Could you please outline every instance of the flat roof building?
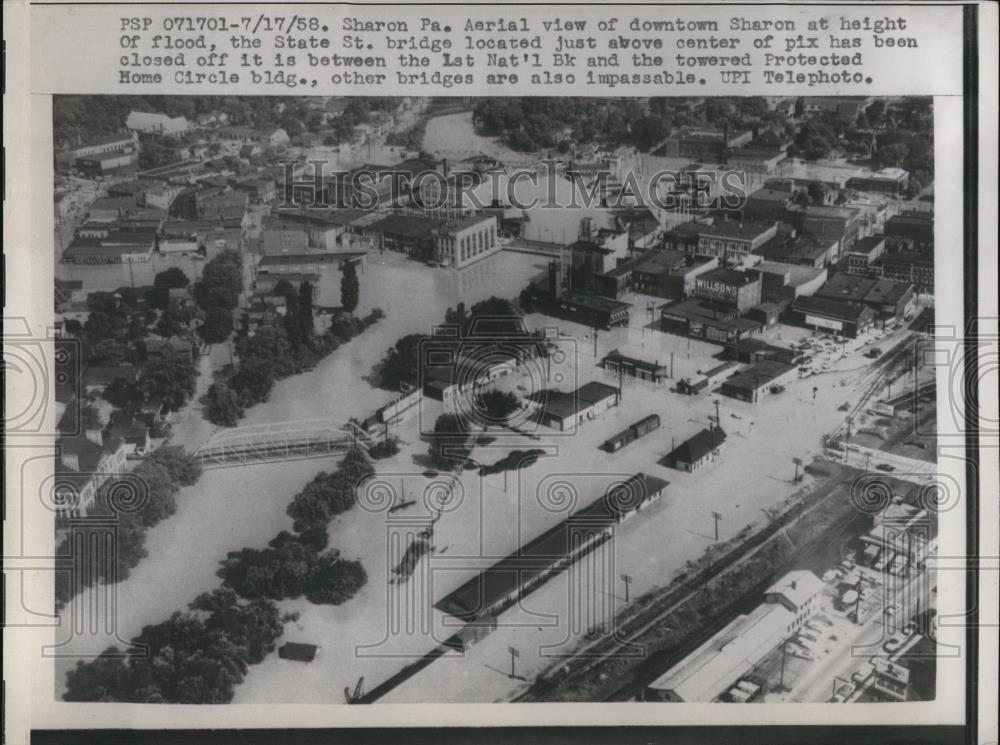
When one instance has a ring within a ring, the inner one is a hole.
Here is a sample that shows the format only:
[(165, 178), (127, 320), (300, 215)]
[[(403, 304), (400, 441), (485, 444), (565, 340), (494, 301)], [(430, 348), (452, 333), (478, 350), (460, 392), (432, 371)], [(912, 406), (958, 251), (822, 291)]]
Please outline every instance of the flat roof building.
[(603, 496), (522, 546), (514, 552), (471, 579), (435, 603), (435, 608), (463, 622), (464, 626), (446, 644), (463, 649), (487, 635), (496, 627), (499, 615), (560, 572), (610, 538), (615, 525), (620, 524), (660, 497), (669, 482), (646, 473), (638, 473), (623, 481), (618, 481), (610, 485)]
[(870, 307), (861, 302), (841, 300), (822, 297), (803, 297), (796, 298), (792, 307), (792, 317), (806, 327), (829, 332), (849, 338), (856, 338), (867, 331), (875, 321), (875, 314)]
[(757, 402), (761, 396), (766, 394), (773, 386), (779, 386), (797, 375), (797, 370), (795, 366), (771, 359), (763, 359), (724, 381), (719, 389), (721, 393), (732, 398), (753, 403)]
[(739, 616), (684, 659), (647, 687), (643, 697), (646, 701), (693, 702), (712, 702), (750, 671), (784, 640), (790, 638), (818, 609), (823, 585), (811, 572), (797, 571), (790, 573), (765, 592), (765, 601), (750, 613)]
[(558, 395), (547, 399), (540, 409), (539, 420), (543, 425), (563, 431), (570, 430), (598, 416), (619, 403), (619, 392), (617, 388), (595, 381), (584, 384), (574, 392)]

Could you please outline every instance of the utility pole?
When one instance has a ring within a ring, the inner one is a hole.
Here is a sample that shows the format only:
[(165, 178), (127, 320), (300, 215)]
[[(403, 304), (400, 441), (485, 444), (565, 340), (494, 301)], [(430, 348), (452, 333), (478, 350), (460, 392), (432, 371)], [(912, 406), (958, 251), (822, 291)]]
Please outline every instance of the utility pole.
[(622, 392), (623, 390), (623, 364), (621, 360), (619, 360), (618, 371), (618, 403), (620, 404), (623, 398)]
[(713, 511), (712, 516), (714, 520), (714, 525), (715, 539), (716, 543), (719, 539), (719, 522), (722, 518), (721, 512)]
[(520, 656), (520, 651), (511, 645), (508, 649), (511, 656), (511, 670), (510, 677), (513, 678), (517, 677), (516, 674), (515, 663), (516, 659)]
[(594, 356), (596, 360), (597, 354), (597, 344), (598, 330), (596, 324), (593, 327), (593, 342)]
[(846, 418), (847, 426), (847, 436), (845, 440), (844, 447), (844, 461), (846, 462), (848, 458), (848, 446), (852, 433), (853, 416), (849, 416)]
[(782, 649), (781, 664), (779, 686), (780, 689), (784, 690), (784, 677), (785, 667), (788, 639), (784, 639), (782, 643)]
[(673, 379), (674, 377), (674, 353), (675, 352), (671, 351), (670, 356), (670, 378)]
[(793, 480), (793, 484), (798, 483), (799, 477), (799, 468), (802, 464), (802, 460), (797, 457), (793, 457), (793, 463), (795, 467), (795, 474)]
[(625, 588), (625, 603), (628, 604), (629, 602), (629, 587), (633, 580), (632, 576), (622, 573), (619, 578), (623, 581)]

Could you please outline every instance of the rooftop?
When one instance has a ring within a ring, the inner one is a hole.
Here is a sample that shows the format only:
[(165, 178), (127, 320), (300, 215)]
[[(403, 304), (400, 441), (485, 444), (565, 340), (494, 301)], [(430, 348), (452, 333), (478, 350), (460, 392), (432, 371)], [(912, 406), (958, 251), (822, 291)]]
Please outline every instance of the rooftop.
[(795, 614), (779, 604), (763, 603), (748, 614), (739, 616), (702, 645), (650, 685), (651, 689), (671, 692), (684, 702), (710, 702), (742, 676), (746, 674), (783, 639), (785, 631)]
[(795, 301), (793, 306), (796, 311), (809, 314), (823, 316), (844, 321), (857, 321), (868, 308), (861, 303), (816, 296), (800, 296)]
[(716, 236), (726, 238), (733, 238), (743, 240), (752, 240), (775, 227), (775, 223), (771, 222), (767, 223), (749, 220), (741, 222), (725, 219), (716, 221), (714, 225), (705, 227), (700, 233), (710, 237)]
[(913, 289), (913, 286), (907, 283), (895, 282), (883, 279), (876, 282), (876, 283), (866, 295), (863, 301), (885, 304), (896, 304), (909, 292)]
[(366, 256), (367, 252), (342, 252), (338, 253), (319, 252), (315, 253), (271, 255), (262, 257), (257, 266), (264, 269), (274, 266), (305, 264), (328, 264), (341, 263), (358, 259)]
[(872, 235), (856, 240), (848, 253), (869, 255), (879, 248), (880, 246), (884, 246), (885, 239), (885, 235)]
[(669, 483), (648, 474), (640, 473), (609, 486), (604, 495), (562, 522), (533, 539), (508, 556), (471, 579), (434, 604), (437, 609), (466, 621), (475, 621), (490, 607), (509, 598), (538, 577), (554, 568), (556, 562), (570, 553), (581, 537), (574, 527), (575, 523), (582, 523), (583, 529), (591, 533), (595, 522), (614, 522), (631, 506), (638, 506), (659, 494)]
[(772, 381), (784, 375), (794, 369), (793, 365), (769, 359), (763, 359), (724, 381), (726, 386), (752, 391), (757, 390), (767, 385)]
[(706, 428), (701, 430), (678, 446), (666, 456), (666, 461), (678, 461), (686, 463), (695, 463), (726, 442), (727, 436), (724, 430), (720, 426), (710, 429)]
[(662, 372), (666, 370), (665, 366), (656, 362), (651, 362), (628, 356), (622, 354), (616, 349), (605, 356), (602, 360), (603, 363), (608, 361), (625, 364), (636, 368), (653, 372)]
[(434, 231), (446, 224), (444, 220), (420, 217), (402, 214), (390, 214), (383, 219), (370, 225), (369, 229), (377, 230), (381, 233), (401, 238), (412, 239), (428, 238), (432, 236)]
[(813, 572), (806, 570), (795, 570), (790, 572), (773, 584), (765, 591), (765, 595), (780, 595), (790, 603), (793, 608), (797, 608), (802, 605), (812, 597), (823, 591), (824, 584)]
[(609, 385), (596, 381), (592, 381), (585, 384), (573, 392), (553, 396), (547, 399), (542, 408), (544, 413), (561, 418), (571, 416), (583, 409), (605, 399), (618, 395), (618, 389)]
[(483, 223), (495, 221), (495, 216), (475, 215), (471, 215), (450, 221), (441, 228), (442, 232), (455, 233), (470, 228)]
[(698, 276), (696, 281), (699, 283), (708, 282), (720, 283), (733, 286), (744, 286), (758, 281), (759, 275), (754, 272), (747, 272), (739, 271), (731, 268), (721, 267), (704, 273)]
[(692, 255), (680, 251), (664, 250), (658, 250), (635, 260), (634, 271), (652, 274), (682, 275), (716, 260), (711, 257)]
[(877, 280), (868, 277), (839, 273), (830, 278), (815, 294), (821, 298), (831, 298), (852, 301), (862, 301), (876, 285)]

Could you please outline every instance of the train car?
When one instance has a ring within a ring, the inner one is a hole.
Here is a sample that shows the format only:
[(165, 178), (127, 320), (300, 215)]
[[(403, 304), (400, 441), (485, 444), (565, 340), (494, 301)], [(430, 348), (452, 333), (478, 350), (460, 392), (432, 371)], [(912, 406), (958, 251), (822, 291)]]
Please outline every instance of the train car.
[(655, 414), (651, 414), (630, 426), (629, 429), (634, 432), (637, 439), (655, 430), (660, 428), (661, 424), (659, 415)]

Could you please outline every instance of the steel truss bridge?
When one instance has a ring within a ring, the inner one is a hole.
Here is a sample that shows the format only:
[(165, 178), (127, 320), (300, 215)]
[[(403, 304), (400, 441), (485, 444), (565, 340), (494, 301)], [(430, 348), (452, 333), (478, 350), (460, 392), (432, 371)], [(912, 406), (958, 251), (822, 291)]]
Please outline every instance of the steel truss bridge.
[(374, 442), (369, 434), (352, 422), (343, 422), (321, 419), (251, 425), (221, 430), (214, 434), (199, 447), (195, 454), (204, 468), (215, 468), (319, 457), (345, 452), (352, 447), (359, 446), (367, 450)]

